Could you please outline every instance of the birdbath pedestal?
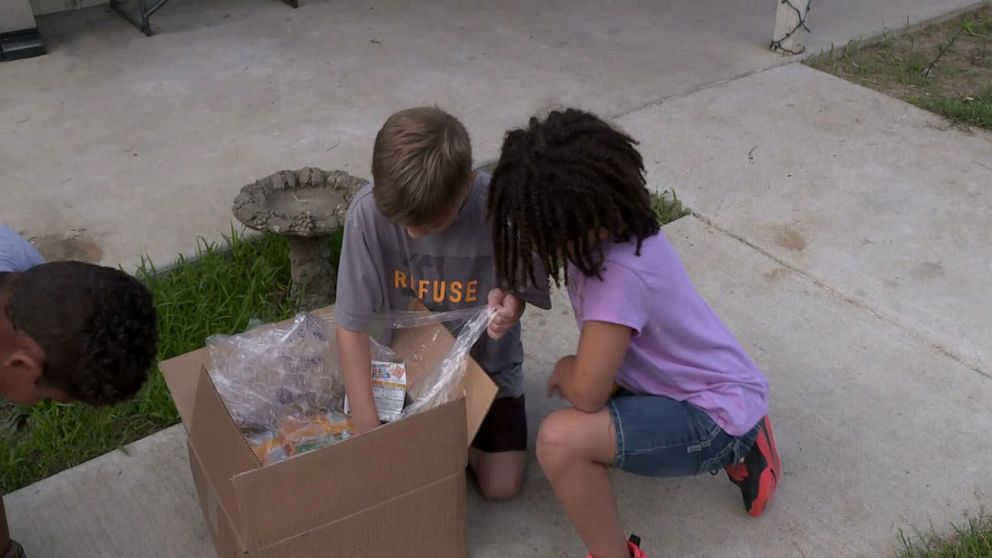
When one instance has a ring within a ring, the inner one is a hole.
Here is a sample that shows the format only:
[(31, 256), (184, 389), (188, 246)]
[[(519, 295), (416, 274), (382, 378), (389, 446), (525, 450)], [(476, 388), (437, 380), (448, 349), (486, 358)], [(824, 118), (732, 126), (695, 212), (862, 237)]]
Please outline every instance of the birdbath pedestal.
[(289, 240), (292, 281), (291, 293), (308, 310), (334, 303), (335, 273), (330, 261), (331, 251), (330, 236), (343, 227), (346, 212), (353, 197), (367, 181), (339, 170), (329, 172), (318, 168), (307, 167), (299, 170), (282, 170), (243, 187), (233, 204), (233, 215), (246, 226), (257, 231), (281, 234)]

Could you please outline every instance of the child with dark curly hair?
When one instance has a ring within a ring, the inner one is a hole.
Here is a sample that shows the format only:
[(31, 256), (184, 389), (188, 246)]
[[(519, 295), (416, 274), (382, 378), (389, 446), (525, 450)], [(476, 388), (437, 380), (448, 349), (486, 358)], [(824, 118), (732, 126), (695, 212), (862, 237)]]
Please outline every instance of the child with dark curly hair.
[(507, 134), (492, 180), (488, 211), (493, 231), (498, 277), (512, 290), (541, 281), (545, 272), (556, 284), (565, 281), (581, 334), (576, 354), (558, 360), (548, 382), (549, 394), (557, 392), (573, 406), (550, 414), (541, 425), (537, 442), (537, 457), (558, 499), (592, 556), (600, 558), (643, 557), (637, 538), (625, 539), (608, 473), (610, 467), (653, 477), (693, 475), (723, 469), (740, 489), (749, 514), (759, 516), (771, 498), (779, 478), (780, 463), (767, 414), (768, 381), (725, 326), (695, 290), (679, 258), (657, 223), (645, 184), (644, 168), (634, 140), (593, 115), (570, 108)]
[[(66, 402), (78, 400), (93, 405), (111, 404), (133, 397), (145, 380), (156, 353), (157, 322), (151, 293), (140, 281), (116, 269), (77, 262), (46, 262), (33, 247), (8, 227), (0, 225), (0, 398), (28, 407), (46, 399)], [(0, 558), (23, 557), (21, 546), (9, 539), (5, 512), (0, 500)]]

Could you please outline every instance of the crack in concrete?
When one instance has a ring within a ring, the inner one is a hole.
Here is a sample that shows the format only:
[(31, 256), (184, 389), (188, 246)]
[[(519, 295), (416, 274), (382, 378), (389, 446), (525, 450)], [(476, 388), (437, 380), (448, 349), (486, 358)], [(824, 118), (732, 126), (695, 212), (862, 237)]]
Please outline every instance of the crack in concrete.
[(984, 370), (932, 339), (902, 323), (895, 317), (890, 316), (871, 306), (864, 301), (846, 293), (804, 270), (775, 255), (769, 251), (739, 235), (718, 225), (711, 219), (694, 210), (689, 209), (691, 216), (699, 220), (716, 231), (733, 239), (758, 252), (783, 267), (797, 274), (832, 295), (857, 308), (866, 311), (876, 318), (891, 325), (906, 333), (916, 340), (922, 342), (939, 354), (992, 381), (992, 372)]
[(667, 102), (693, 94), (702, 91), (718, 87), (757, 74), (791, 64), (801, 64), (801, 58), (794, 56), (786, 56), (780, 62), (752, 70), (746, 71), (728, 78), (718, 80), (694, 86), (680, 92), (665, 96), (652, 100), (646, 102), (624, 111), (610, 115), (607, 118), (611, 120), (617, 120), (643, 110), (650, 109)]
[[(603, 115), (604, 120), (615, 121), (638, 112), (656, 107), (673, 100), (691, 95), (698, 92), (722, 86), (747, 77), (791, 64), (802, 64), (802, 58), (798, 56), (785, 56), (781, 62), (737, 74), (731, 77), (701, 84), (673, 94), (650, 100), (618, 113)], [(498, 162), (498, 157), (483, 159), (475, 163), (477, 169), (491, 173)]]
[[(889, 324), (910, 335), (913, 339), (922, 342), (939, 354), (992, 381), (992, 372), (986, 371), (935, 341), (855, 297), (849, 295), (765, 249), (751, 242), (745, 238), (719, 226), (711, 219), (690, 208), (686, 208), (691, 216), (696, 218), (720, 233), (732, 238), (767, 257), (780, 265), (804, 278), (847, 303), (869, 313), (878, 319)], [(679, 92), (652, 100), (623, 111), (607, 116), (608, 120), (615, 121), (638, 112), (653, 108), (676, 99), (688, 96), (698, 92), (711, 89), (770, 70), (793, 64), (802, 64), (803, 56), (784, 56), (782, 62), (740, 73), (731, 77), (701, 84)], [(485, 160), (476, 167), (491, 173), (498, 162), (498, 158)], [(983, 164), (976, 162), (980, 167), (989, 168)], [(969, 11), (970, 8), (959, 11)], [(991, 142), (992, 138), (985, 138)]]

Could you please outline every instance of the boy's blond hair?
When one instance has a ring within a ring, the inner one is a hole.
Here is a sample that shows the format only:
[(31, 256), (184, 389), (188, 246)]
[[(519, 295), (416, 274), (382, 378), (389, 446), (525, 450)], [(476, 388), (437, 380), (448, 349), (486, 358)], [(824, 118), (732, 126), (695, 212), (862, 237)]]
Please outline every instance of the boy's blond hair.
[(374, 182), (373, 193), (377, 206), (386, 218), (393, 222), (409, 226), (423, 226), (435, 224), (465, 188), (472, 170), (471, 144), (467, 131), (457, 119), (437, 107), (419, 107), (401, 111), (390, 116), (377, 135), (373, 151), (372, 172)]

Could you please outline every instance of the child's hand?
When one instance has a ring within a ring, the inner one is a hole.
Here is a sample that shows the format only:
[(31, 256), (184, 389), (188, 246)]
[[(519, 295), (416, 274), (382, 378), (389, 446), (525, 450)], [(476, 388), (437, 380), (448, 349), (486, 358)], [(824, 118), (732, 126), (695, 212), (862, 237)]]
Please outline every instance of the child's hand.
[(519, 320), (525, 309), (525, 302), (514, 295), (506, 292), (500, 289), (493, 289), (488, 296), (488, 305), (496, 311), (494, 317), (490, 322), (487, 331), (490, 338), (497, 340), (501, 338), (512, 329), (512, 328)]
[(553, 372), (548, 381), (547, 392), (549, 398), (559, 398), (563, 396), (561, 388), (561, 384), (565, 378), (571, 374), (573, 369), (576, 357), (572, 354), (559, 360), (556, 364)]

